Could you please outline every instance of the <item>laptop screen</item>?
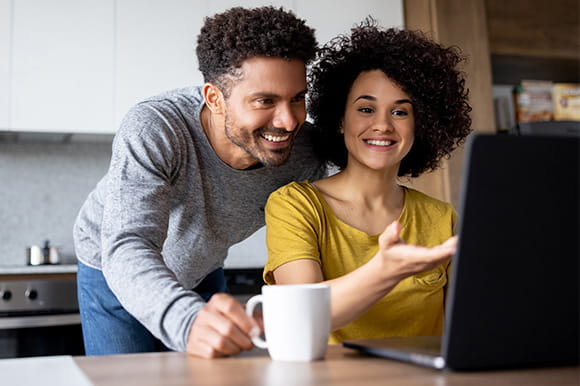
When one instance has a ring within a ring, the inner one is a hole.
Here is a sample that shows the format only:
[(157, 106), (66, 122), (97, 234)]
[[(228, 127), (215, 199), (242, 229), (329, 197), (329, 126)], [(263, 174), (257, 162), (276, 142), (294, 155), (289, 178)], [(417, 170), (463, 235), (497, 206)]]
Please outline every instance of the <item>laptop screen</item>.
[(468, 142), (464, 172), (458, 232), (460, 236), (458, 250), (452, 261), (452, 274), (446, 311), (446, 326), (442, 350), (449, 367), (462, 367), (466, 364), (494, 367), (541, 364), (578, 363), (579, 321), (579, 231), (580, 211), (579, 207), (580, 143), (578, 138), (569, 137), (501, 136), (475, 135)]

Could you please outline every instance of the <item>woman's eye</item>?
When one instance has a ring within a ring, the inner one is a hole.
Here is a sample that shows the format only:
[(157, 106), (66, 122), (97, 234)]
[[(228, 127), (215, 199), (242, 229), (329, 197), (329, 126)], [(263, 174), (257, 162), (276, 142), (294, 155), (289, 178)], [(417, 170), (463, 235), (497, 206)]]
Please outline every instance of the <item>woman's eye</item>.
[(393, 115), (398, 116), (407, 116), (408, 114), (408, 112), (404, 110), (393, 110), (392, 113)]
[(372, 108), (368, 108), (367, 107), (363, 108), (359, 108), (357, 111), (364, 113), (372, 113), (374, 110)]

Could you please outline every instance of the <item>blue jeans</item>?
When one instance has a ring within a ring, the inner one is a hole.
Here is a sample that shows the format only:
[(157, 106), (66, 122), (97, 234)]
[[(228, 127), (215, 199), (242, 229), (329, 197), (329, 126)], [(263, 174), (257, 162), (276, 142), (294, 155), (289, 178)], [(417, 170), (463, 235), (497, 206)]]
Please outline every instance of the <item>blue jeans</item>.
[[(78, 298), (85, 349), (86, 355), (105, 355), (146, 352), (170, 351), (167, 347), (150, 333), (143, 325), (124, 309), (107, 284), (102, 271), (90, 267), (78, 261), (77, 285)], [(194, 290), (207, 301), (214, 293), (227, 291), (223, 269), (220, 268), (209, 274)]]

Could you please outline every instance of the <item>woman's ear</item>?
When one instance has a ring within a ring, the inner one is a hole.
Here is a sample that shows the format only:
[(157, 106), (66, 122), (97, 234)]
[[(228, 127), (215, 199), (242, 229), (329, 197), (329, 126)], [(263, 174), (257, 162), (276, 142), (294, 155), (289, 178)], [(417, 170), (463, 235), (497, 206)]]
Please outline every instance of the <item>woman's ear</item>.
[(345, 118), (341, 119), (339, 126), (339, 130), (337, 131), (341, 134), (344, 134), (344, 129), (343, 127), (344, 123), (344, 119)]
[(213, 114), (223, 114), (224, 110), (224, 97), (221, 91), (218, 87), (211, 83), (205, 83), (202, 89), (202, 91), (205, 102), (206, 105)]

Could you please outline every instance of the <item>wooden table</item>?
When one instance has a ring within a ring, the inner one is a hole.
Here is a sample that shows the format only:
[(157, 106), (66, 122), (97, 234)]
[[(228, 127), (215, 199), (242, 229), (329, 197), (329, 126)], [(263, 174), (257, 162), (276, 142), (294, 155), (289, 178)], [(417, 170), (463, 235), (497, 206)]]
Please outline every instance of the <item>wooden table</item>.
[(338, 345), (329, 347), (325, 360), (308, 363), (274, 362), (267, 355), (266, 351), (258, 349), (230, 358), (210, 360), (192, 357), (182, 353), (155, 353), (94, 357), (74, 357), (75, 361), (95, 385), (235, 385), (252, 386), (265, 385), (302, 386), (345, 385), (354, 386), (377, 385), (431, 385), (435, 386), (458, 385), (487, 385), (491, 386), (512, 385), (580, 385), (580, 367), (570, 367), (482, 372), (458, 372), (438, 371), (379, 358), (364, 356)]

